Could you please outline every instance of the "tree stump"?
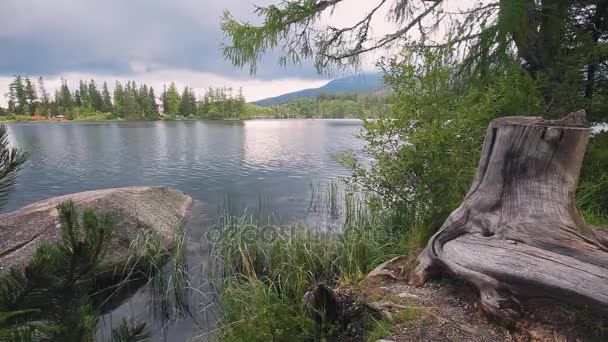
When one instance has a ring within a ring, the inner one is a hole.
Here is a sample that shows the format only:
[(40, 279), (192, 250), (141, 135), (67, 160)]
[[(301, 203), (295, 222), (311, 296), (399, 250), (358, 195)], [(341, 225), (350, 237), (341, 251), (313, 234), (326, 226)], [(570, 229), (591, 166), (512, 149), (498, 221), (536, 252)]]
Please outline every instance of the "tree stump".
[(498, 318), (510, 320), (520, 312), (521, 300), (542, 297), (587, 304), (608, 309), (608, 236), (586, 224), (575, 203), (575, 195), (581, 167), (591, 130), (585, 123), (585, 112), (581, 111), (553, 121), (535, 117), (507, 117), (493, 120), (487, 130), (477, 174), (469, 191), (459, 208), (455, 210), (432, 238), (420, 256), (410, 279), (411, 284), (420, 286), (439, 272), (446, 272), (474, 285), (479, 290), (481, 306), (488, 313)]

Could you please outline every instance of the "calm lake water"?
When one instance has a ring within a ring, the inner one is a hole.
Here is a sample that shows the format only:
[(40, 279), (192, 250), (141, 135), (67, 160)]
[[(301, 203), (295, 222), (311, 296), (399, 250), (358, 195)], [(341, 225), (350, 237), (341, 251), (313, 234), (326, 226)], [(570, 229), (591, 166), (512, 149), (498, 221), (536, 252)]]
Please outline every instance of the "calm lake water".
[[(8, 124), (10, 142), (29, 153), (29, 160), (18, 176), (16, 187), (3, 211), (8, 212), (42, 199), (75, 192), (97, 189), (139, 185), (163, 185), (170, 186), (190, 194), (197, 202), (187, 229), (192, 243), (188, 252), (188, 258), (199, 285), (204, 283), (204, 275), (200, 274), (200, 264), (206, 252), (196, 245), (226, 199), (240, 211), (273, 213), (279, 222), (314, 222), (323, 218), (310, 211), (309, 206), (314, 187), (322, 187), (349, 173), (336, 160), (339, 155), (348, 151), (360, 152), (364, 143), (353, 136), (362, 128), (359, 120), (289, 120), (136, 122), (20, 124)], [(150, 311), (146, 291), (140, 291), (105, 317), (101, 334), (107, 339), (110, 326), (116, 326), (122, 317), (132, 316), (136, 319), (147, 321), (155, 332), (155, 340), (181, 341), (205, 332), (209, 325), (205, 322), (183, 319), (168, 325), (162, 334), (159, 330), (160, 324)], [(194, 311), (201, 313), (203, 303), (194, 303)]]
[(9, 137), (14, 144), (29, 153), (29, 161), (19, 174), (15, 190), (3, 212), (11, 211), (33, 202), (50, 197), (87, 190), (139, 185), (167, 185), (186, 192), (196, 199), (212, 205), (227, 196), (245, 206), (257, 205), (261, 196), (283, 216), (301, 219), (306, 210), (301, 205), (308, 200), (311, 183), (331, 181), (346, 174), (335, 158), (343, 152), (361, 149), (362, 142), (353, 136), (362, 127), (359, 120), (294, 120), (135, 122), (20, 124), (8, 124)]

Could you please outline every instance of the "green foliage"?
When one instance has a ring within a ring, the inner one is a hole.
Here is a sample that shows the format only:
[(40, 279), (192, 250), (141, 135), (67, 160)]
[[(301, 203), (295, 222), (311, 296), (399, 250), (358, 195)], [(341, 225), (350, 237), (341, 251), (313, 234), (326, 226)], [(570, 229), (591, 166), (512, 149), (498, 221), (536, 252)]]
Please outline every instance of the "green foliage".
[(0, 209), (5, 205), (9, 194), (15, 182), (16, 175), (21, 166), (25, 163), (27, 156), (20, 149), (9, 146), (8, 135), (6, 126), (0, 123)]
[(322, 94), (316, 99), (302, 98), (294, 99), (282, 104), (275, 105), (269, 108), (274, 112), (273, 116), (276, 118), (310, 118), (314, 117), (329, 118), (374, 118), (383, 117), (388, 112), (389, 100), (387, 96), (377, 96), (353, 94)]
[(371, 342), (375, 342), (384, 338), (388, 336), (394, 329), (393, 325), (389, 321), (385, 320), (381, 320), (373, 323), (373, 325), (367, 335), (367, 341)]
[[(273, 5), (266, 7), (256, 7), (256, 14), (264, 17), (264, 23), (258, 27), (245, 23), (240, 23), (227, 11), (223, 13), (221, 28), (231, 39), (232, 45), (225, 45), (223, 49), (224, 55), (235, 65), (242, 68), (246, 65), (250, 66), (251, 73), (255, 72), (258, 60), (265, 51), (281, 45), (288, 45), (290, 32), (302, 38), (303, 45), (293, 44), (279, 60), (284, 65), (288, 62), (296, 63), (310, 56), (313, 52), (312, 47), (308, 42), (308, 29), (315, 21), (319, 6), (316, 0), (303, 0), (299, 1), (286, 1), (282, 9)], [(329, 3), (334, 1), (325, 1), (324, 3)], [(322, 7), (329, 7), (329, 4), (325, 5)]]
[(271, 118), (274, 116), (274, 112), (271, 108), (267, 107), (263, 107), (254, 104), (246, 103), (244, 105), (244, 117), (247, 118)]
[[(446, 1), (376, 0), (349, 25), (318, 24), (318, 19), (325, 15), (332, 16), (335, 5), (347, 3), (343, 0), (287, 0), (279, 4), (256, 8), (255, 13), (263, 18), (258, 25), (238, 21), (228, 11), (223, 15), (221, 28), (229, 39), (224, 48), (224, 57), (238, 67), (249, 66), (252, 73), (256, 70), (257, 62), (266, 51), (278, 48), (281, 52), (279, 63), (298, 63), (303, 59), (312, 58), (319, 72), (337, 69), (352, 68), (361, 64), (361, 55), (396, 46), (403, 46), (419, 48), (452, 47), (460, 54), (459, 73), (468, 77), (478, 77), (484, 82), (493, 83), (494, 69), (516, 59), (518, 71), (527, 73), (534, 81), (540, 91), (543, 107), (542, 113), (547, 116), (560, 116), (584, 107), (594, 121), (607, 121), (606, 98), (608, 94), (606, 60), (608, 56), (608, 46), (605, 38), (608, 33), (608, 4), (602, 1), (590, 2), (563, 0), (543, 0), (537, 1), (521, 0), (488, 2), (482, 1), (474, 2), (458, 11), (448, 10)], [(370, 34), (376, 21), (385, 13), (381, 8), (389, 8), (389, 13), (383, 18), (396, 26), (396, 30), (380, 36)]]
[(196, 108), (197, 104), (196, 97), (194, 93), (190, 88), (186, 87), (181, 95), (181, 99), (180, 104), (178, 110), (179, 115), (183, 117), (187, 117), (196, 113)]
[(322, 117), (329, 118), (337, 118), (354, 117), (359, 118), (363, 117), (364, 113), (364, 109), (362, 105), (355, 101), (351, 101), (329, 100), (331, 101), (322, 102), (319, 107), (319, 112)]
[(163, 100), (165, 113), (174, 118), (178, 113), (180, 101), (180, 97), (176, 86), (174, 82), (171, 82), (168, 89), (163, 93), (162, 98)]
[(319, 106), (318, 102), (312, 99), (302, 98), (297, 98), (289, 101), (283, 104), (276, 105), (271, 107), (275, 114), (273, 115), (277, 118), (296, 118), (298, 117), (311, 118), (319, 115)]
[(19, 75), (17, 75), (12, 83), (9, 84), (9, 93), (7, 94), (8, 100), (8, 108), (9, 112), (14, 113), (18, 115), (22, 115), (29, 114), (30, 109), (29, 107), (30, 101), (33, 97), (35, 100), (35, 95), (30, 81), (26, 76), (25, 80)]
[[(53, 245), (44, 244), (38, 247), (34, 255), (23, 271), (12, 269), (9, 274), (0, 279), (0, 341), (39, 341), (43, 340), (62, 341), (94, 341), (98, 323), (99, 312), (92, 306), (89, 290), (94, 287), (100, 263), (106, 252), (112, 236), (113, 226), (110, 216), (98, 216), (88, 208), (80, 215), (73, 202), (68, 201), (58, 205), (62, 241)], [(144, 325), (127, 326), (125, 322), (115, 333), (116, 341), (141, 341), (146, 334)]]
[(583, 211), (588, 222), (592, 224), (608, 227), (608, 173), (605, 171), (608, 170), (608, 132), (604, 131), (594, 134), (591, 138), (587, 150), (581, 171), (579, 186), (577, 193), (577, 203)]
[(376, 266), (387, 259), (408, 252), (410, 235), (404, 233), (400, 228), (407, 223), (389, 216), (371, 212), (365, 205), (366, 200), (353, 194), (343, 194), (336, 185), (330, 185), (324, 193), (314, 191), (310, 209), (321, 211), (333, 220), (343, 223), (340, 234), (333, 233), (331, 229), (296, 224), (283, 227), (259, 224), (251, 216), (235, 217), (227, 214), (213, 231), (212, 259), (214, 272), (212, 278), (219, 293), (219, 304), (222, 312), (223, 336), (227, 341), (251, 340), (255, 341), (276, 340), (299, 340), (327, 334), (316, 330), (316, 324), (304, 310), (301, 298), (309, 288), (319, 283), (324, 283), (333, 286), (340, 283), (350, 283), (361, 279)]
[(522, 115), (539, 113), (540, 101), (531, 79), (524, 73), (507, 69), (495, 70), (492, 84), (484, 87), (474, 78), (465, 83), (458, 82), (456, 60), (449, 52), (426, 51), (423, 61), (413, 59), (414, 55), (409, 54), (400, 59), (394, 58), (381, 63), (386, 73), (385, 82), (394, 89), (393, 114), (390, 119), (366, 121), (360, 137), (368, 143), (365, 150), (366, 156), (371, 158), (371, 164), (359, 162), (354, 154), (342, 156), (342, 163), (353, 171), (349, 184), (372, 195), (375, 206), (379, 209), (393, 209), (412, 220), (415, 226), (437, 228), (460, 203), (470, 184), (477, 166), (480, 150), (487, 125), (492, 118), (503, 115)]
[(254, 110), (260, 114), (260, 110), (252, 105), (247, 104), (241, 90), (243, 89), (239, 89), (238, 93), (234, 93), (232, 88), (220, 88), (214, 89), (210, 87), (204, 94), (202, 99), (199, 103), (197, 113), (198, 117), (204, 119), (244, 119), (252, 117), (254, 113), (248, 113), (248, 111)]

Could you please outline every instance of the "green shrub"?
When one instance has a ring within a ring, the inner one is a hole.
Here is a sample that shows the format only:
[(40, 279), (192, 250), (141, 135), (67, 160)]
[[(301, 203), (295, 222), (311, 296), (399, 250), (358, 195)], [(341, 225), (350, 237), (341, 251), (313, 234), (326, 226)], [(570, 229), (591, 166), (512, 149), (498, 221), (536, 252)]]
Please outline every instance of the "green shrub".
[(32, 120), (30, 115), (14, 115), (13, 118), (14, 121), (19, 122), (28, 122)]
[[(94, 341), (100, 314), (91, 301), (89, 290), (94, 287), (100, 263), (108, 248), (113, 229), (111, 218), (107, 216), (98, 216), (90, 209), (85, 210), (81, 217), (73, 202), (68, 201), (57, 206), (62, 237), (61, 242), (52, 245), (44, 244), (38, 247), (33, 257), (23, 271), (12, 269), (8, 275), (0, 279), (0, 341)], [(132, 325), (124, 322), (114, 333), (113, 341), (137, 341), (146, 339), (149, 335), (143, 325)]]
[(360, 137), (367, 143), (363, 162), (353, 153), (342, 156), (342, 163), (353, 172), (347, 180), (349, 185), (370, 195), (376, 210), (398, 212), (403, 220), (411, 223), (405, 227), (438, 228), (452, 211), (457, 208), (471, 183), (477, 166), (484, 135), (489, 121), (497, 116), (539, 114), (541, 99), (528, 75), (515, 68), (505, 68), (494, 71), (496, 75), (492, 84), (484, 85), (472, 78), (466, 83), (460, 82), (456, 59), (448, 52), (426, 52), (422, 61), (413, 58), (408, 53), (399, 59), (393, 58), (381, 64), (385, 72), (385, 83), (393, 88), (392, 117), (387, 119), (365, 121)]
[(579, 206), (583, 211), (588, 222), (592, 224), (608, 227), (608, 132), (603, 131), (593, 135), (590, 140), (583, 163), (580, 176), (579, 187), (577, 191), (577, 202)]

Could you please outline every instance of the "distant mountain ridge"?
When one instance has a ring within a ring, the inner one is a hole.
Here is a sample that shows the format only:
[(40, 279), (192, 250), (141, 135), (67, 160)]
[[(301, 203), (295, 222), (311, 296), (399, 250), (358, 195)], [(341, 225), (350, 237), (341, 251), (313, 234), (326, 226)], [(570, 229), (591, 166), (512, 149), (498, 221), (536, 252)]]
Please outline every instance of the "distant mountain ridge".
[(321, 87), (317, 88), (306, 89), (256, 101), (251, 103), (261, 106), (270, 106), (284, 103), (297, 98), (315, 98), (321, 94), (326, 93), (331, 94), (352, 93), (371, 92), (378, 91), (385, 88), (381, 73), (365, 73), (332, 80), (332, 81)]

